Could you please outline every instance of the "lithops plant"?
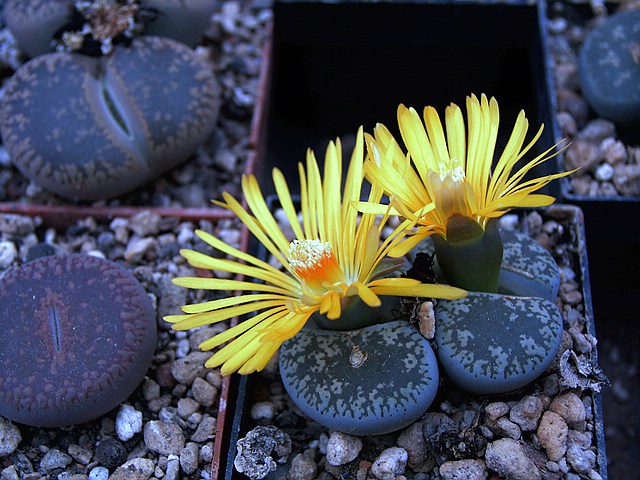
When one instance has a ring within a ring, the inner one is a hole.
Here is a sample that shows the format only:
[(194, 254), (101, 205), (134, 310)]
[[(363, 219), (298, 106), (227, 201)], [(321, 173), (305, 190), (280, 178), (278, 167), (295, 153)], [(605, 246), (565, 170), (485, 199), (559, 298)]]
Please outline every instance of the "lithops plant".
[(616, 122), (633, 124), (640, 121), (640, 10), (633, 9), (626, 11), (621, 11), (607, 18), (587, 34), (579, 55), (578, 65), (582, 92), (593, 109), (600, 115)]
[(357, 435), (374, 435), (388, 433), (403, 428), (418, 419), (433, 401), (438, 390), (439, 380), (437, 361), (429, 341), (412, 325), (405, 321), (396, 321), (343, 332), (314, 329), (305, 329), (282, 346), (279, 359), (280, 371), (285, 388), (298, 407), (308, 416), (327, 428)]
[[(184, 314), (165, 317), (178, 331), (250, 313), (254, 316), (202, 343), (200, 348), (207, 350), (226, 344), (206, 362), (209, 367), (221, 366), (222, 373), (250, 373), (264, 369), (271, 358), (280, 348), (280, 372), (292, 399), (300, 408), (322, 424), (355, 434), (386, 433), (402, 428), (425, 412), (434, 398), (438, 383), (437, 365), (430, 344), (415, 327), (404, 321), (394, 322), (394, 297), (461, 298), (467, 293), (460, 289), (399, 276), (395, 270), (405, 262), (385, 258), (390, 250), (402, 241), (409, 223), (401, 223), (385, 236), (382, 232), (387, 218), (365, 213), (361, 215), (353, 206), (360, 198), (363, 181), (363, 134), (360, 128), (344, 185), (340, 142), (328, 144), (322, 175), (313, 152), (308, 151), (306, 166), (298, 166), (302, 191), (300, 204), (294, 203), (282, 171), (275, 169), (273, 175), (278, 197), (295, 237), (286, 239), (268, 206), (254, 177), (243, 178), (243, 188), (248, 208), (226, 193), (224, 206), (233, 211), (282, 266), (281, 270), (266, 261), (240, 251), (209, 235), (199, 232), (200, 238), (215, 249), (238, 260), (221, 260), (193, 251), (180, 252), (194, 267), (250, 276), (261, 282), (233, 281), (217, 274), (210, 278), (184, 277), (173, 280), (176, 284), (188, 287), (224, 291), (242, 290), (243, 294), (199, 304), (183, 306)], [(372, 187), (368, 199), (374, 202), (380, 201), (382, 191)]]
[(130, 42), (135, 36), (143, 34), (172, 38), (193, 47), (201, 40), (203, 33), (216, 6), (215, 0), (129, 0), (125, 1), (109, 0), (76, 1), (72, 0), (7, 0), (3, 13), (7, 25), (23, 50), (32, 57), (57, 50), (93, 52), (105, 54), (110, 52), (114, 43)]
[[(25, 2), (8, 1), (5, 10), (8, 25), (28, 52), (37, 56), (20, 67), (6, 83), (0, 106), (0, 132), (14, 164), (26, 177), (52, 192), (76, 200), (92, 200), (113, 197), (131, 191), (181, 163), (209, 138), (215, 127), (219, 108), (219, 89), (210, 63), (188, 46), (167, 36), (141, 35), (157, 19), (160, 23), (155, 30), (165, 35), (172, 35), (170, 18), (175, 20), (177, 36), (194, 44), (200, 38), (214, 6), (211, 1), (193, 2), (173, 1), (121, 2), (110, 0), (83, 2), (34, 0)], [(193, 27), (186, 36), (183, 28), (187, 22)], [(54, 46), (56, 53), (45, 53)]]
[(154, 309), (145, 291), (130, 272), (105, 259), (84, 255), (74, 254), (42, 257), (10, 270), (0, 278), (0, 326), (4, 334), (0, 337), (0, 415), (14, 421), (34, 426), (55, 427), (71, 425), (94, 419), (114, 408), (128, 397), (140, 383), (149, 367), (156, 343), (156, 322)]
[(97, 58), (68, 53), (51, 53), (36, 57), (19, 68), (6, 84), (0, 107), (0, 132), (14, 164), (27, 177), (49, 190), (68, 198), (88, 200), (117, 196), (136, 188), (182, 162), (207, 139), (215, 127), (219, 105), (217, 84), (210, 64), (185, 45), (167, 38), (147, 36), (135, 39), (129, 48), (116, 48), (111, 55)]
[[(405, 217), (413, 218), (418, 226), (412, 238), (396, 249), (397, 255), (406, 254), (422, 242), (418, 248), (434, 251), (437, 271), (444, 282), (471, 290), (467, 298), (441, 301), (435, 306), (435, 340), (438, 360), (451, 379), (464, 389), (481, 394), (504, 393), (521, 387), (534, 380), (551, 365), (560, 344), (562, 333), (562, 316), (554, 303), (560, 283), (560, 272), (551, 255), (526, 235), (500, 231), (496, 220), (511, 208), (519, 206), (546, 206), (555, 201), (553, 197), (532, 193), (551, 181), (570, 173), (566, 172), (525, 180), (531, 169), (553, 156), (552, 147), (515, 170), (516, 164), (534, 144), (542, 130), (523, 148), (528, 125), (524, 112), (520, 112), (504, 151), (495, 163), (494, 158), (499, 122), (498, 101), (472, 96), (467, 98), (468, 131), (459, 106), (452, 104), (445, 111), (446, 132), (434, 107), (424, 108), (424, 122), (415, 110), (401, 105), (398, 109), (398, 123), (408, 154), (404, 153), (385, 126), (378, 125), (369, 139), (368, 175), (372, 182), (381, 186), (392, 200), (391, 206)], [(367, 211), (382, 213), (389, 206), (367, 207)]]

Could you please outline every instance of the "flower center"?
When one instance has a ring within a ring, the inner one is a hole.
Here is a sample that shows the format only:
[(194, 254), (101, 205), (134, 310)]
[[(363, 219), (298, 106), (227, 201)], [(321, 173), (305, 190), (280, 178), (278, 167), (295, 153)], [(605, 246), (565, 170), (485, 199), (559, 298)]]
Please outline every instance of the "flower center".
[(439, 164), (439, 176), (441, 181), (444, 181), (448, 176), (452, 179), (454, 183), (459, 183), (464, 181), (466, 177), (464, 168), (458, 159), (453, 157), (448, 164)]
[(320, 293), (327, 290), (327, 286), (344, 281), (344, 275), (330, 244), (317, 239), (309, 240), (308, 239), (302, 240), (295, 239), (290, 243), (288, 259), (291, 270), (303, 280), (304, 280), (308, 287), (316, 293)]

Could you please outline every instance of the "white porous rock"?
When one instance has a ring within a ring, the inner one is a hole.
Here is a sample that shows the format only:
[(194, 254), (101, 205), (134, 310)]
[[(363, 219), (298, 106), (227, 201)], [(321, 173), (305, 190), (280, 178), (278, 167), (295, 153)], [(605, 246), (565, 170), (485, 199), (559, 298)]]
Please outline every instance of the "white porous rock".
[(443, 480), (485, 480), (488, 476), (488, 470), (483, 460), (475, 460), (467, 459), (469, 460), (450, 461), (444, 462), (439, 468), (439, 473)]
[(330, 436), (326, 446), (326, 454), (327, 462), (333, 466), (340, 466), (348, 463), (354, 460), (361, 451), (363, 444), (360, 438), (340, 432), (334, 432)]
[(488, 468), (494, 471), (502, 478), (506, 480), (541, 480), (541, 475), (537, 467), (527, 455), (525, 450), (521, 443), (511, 438), (504, 438), (495, 441), (487, 446), (485, 457), (485, 461)]
[(143, 421), (143, 413), (137, 410), (129, 404), (123, 404), (116, 415), (115, 425), (116, 433), (119, 439), (123, 441), (130, 440), (136, 434), (142, 431)]
[(89, 471), (88, 479), (91, 480), (108, 480), (109, 476), (109, 470), (105, 467), (101, 466), (97, 466), (97, 467), (92, 468), (90, 472)]
[(567, 439), (568, 427), (566, 422), (563, 417), (554, 412), (549, 410), (544, 413), (537, 430), (537, 434), (540, 444), (545, 450), (549, 459), (555, 462), (559, 461), (565, 454), (567, 449)]
[(394, 480), (399, 475), (403, 475), (405, 471), (408, 459), (408, 455), (405, 449), (398, 447), (391, 447), (382, 451), (378, 457), (374, 461), (371, 467), (371, 473), (377, 478), (381, 480)]
[(607, 163), (603, 163), (596, 168), (595, 176), (597, 180), (604, 182), (608, 182), (613, 178), (614, 174), (614, 168), (611, 164)]

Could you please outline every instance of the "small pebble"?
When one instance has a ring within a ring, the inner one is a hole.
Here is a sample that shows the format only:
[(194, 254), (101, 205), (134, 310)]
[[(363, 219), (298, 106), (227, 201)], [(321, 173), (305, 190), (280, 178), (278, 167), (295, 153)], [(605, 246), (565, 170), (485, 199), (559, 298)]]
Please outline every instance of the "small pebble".
[(216, 426), (216, 418), (209, 416), (204, 416), (202, 420), (195, 431), (191, 437), (192, 441), (201, 443), (213, 438), (214, 438), (215, 434)]
[(251, 418), (256, 421), (267, 420), (271, 420), (275, 416), (276, 412), (276, 406), (273, 402), (269, 401), (262, 402), (257, 402), (251, 406)]
[(501, 402), (494, 402), (486, 405), (485, 410), (485, 414), (488, 421), (496, 421), (500, 417), (506, 415), (509, 411), (509, 407), (507, 403)]
[(181, 451), (179, 457), (179, 461), (183, 472), (188, 475), (192, 474), (197, 469), (199, 458), (199, 453), (198, 444), (189, 441)]
[(23, 236), (34, 231), (35, 228), (34, 221), (31, 217), (15, 214), (10, 214), (4, 213), (0, 215), (0, 233), (4, 233), (8, 235)]
[(140, 237), (154, 236), (158, 234), (160, 221), (161, 219), (160, 215), (149, 210), (145, 210), (134, 215), (130, 218), (128, 226), (133, 233)]
[(506, 417), (501, 417), (493, 423), (489, 423), (489, 427), (500, 436), (508, 437), (512, 439), (516, 440), (520, 439), (521, 435), (521, 429), (519, 425), (513, 422)]
[(329, 438), (326, 448), (326, 456), (328, 464), (335, 466), (341, 466), (354, 460), (361, 451), (363, 444), (360, 438), (340, 432), (333, 432)]
[(532, 431), (536, 429), (543, 410), (543, 405), (541, 400), (538, 396), (532, 395), (527, 395), (515, 405), (511, 409), (509, 416), (510, 420), (518, 424), (523, 431)]
[(4, 270), (11, 266), (17, 257), (18, 253), (15, 244), (11, 241), (0, 241), (0, 270)]
[(165, 470), (165, 474), (162, 480), (179, 480), (180, 476), (180, 463), (178, 458), (173, 458), (168, 461)]
[(205, 407), (211, 407), (215, 402), (218, 392), (216, 388), (204, 379), (196, 376), (192, 384), (192, 390), (193, 398), (201, 405)]
[(142, 431), (143, 417), (142, 413), (130, 405), (124, 403), (120, 408), (116, 416), (115, 425), (116, 433), (119, 439), (123, 441), (130, 440), (136, 434)]
[(119, 466), (109, 478), (109, 480), (147, 480), (153, 475), (155, 466), (153, 460), (145, 458), (134, 458)]
[(417, 471), (430, 471), (433, 466), (429, 464), (436, 462), (434, 458), (429, 452), (427, 443), (423, 434), (424, 422), (415, 422), (402, 432), (398, 437), (397, 442), (397, 446), (406, 449), (408, 456), (408, 466)]
[(105, 438), (98, 443), (94, 454), (95, 456), (95, 460), (103, 466), (110, 470), (111, 470), (122, 464), (126, 459), (127, 455), (127, 451), (124, 445), (120, 441), (113, 438)]
[(614, 170), (613, 166), (608, 163), (603, 163), (597, 167), (595, 174), (596, 179), (603, 182), (608, 182), (613, 178), (614, 174)]
[(591, 445), (591, 438), (590, 434), (580, 432), (573, 430), (568, 431), (566, 459), (570, 466), (578, 473), (583, 474), (587, 474), (595, 467), (596, 461), (596, 454), (590, 449)]
[(181, 384), (189, 386), (196, 377), (204, 377), (208, 369), (204, 368), (204, 364), (211, 356), (211, 354), (206, 352), (195, 351), (180, 359), (175, 360), (171, 365), (171, 372), (174, 378)]
[(183, 431), (177, 424), (158, 421), (150, 421), (145, 424), (144, 429), (144, 441), (149, 450), (165, 455), (178, 455), (184, 446), (185, 441)]
[(138, 263), (149, 252), (153, 250), (157, 250), (158, 248), (157, 240), (153, 237), (140, 238), (134, 237), (128, 243), (124, 253), (125, 260), (130, 263)]
[(541, 480), (541, 476), (540, 472), (534, 463), (527, 455), (521, 443), (513, 439), (507, 438), (494, 441), (487, 446), (485, 456), (485, 460), (487, 467), (508, 480)]
[(586, 410), (580, 398), (576, 394), (569, 392), (570, 393), (563, 394), (555, 398), (551, 403), (549, 409), (562, 417), (569, 426), (571, 426), (586, 419)]
[(608, 137), (602, 141), (600, 145), (600, 149), (603, 153), (605, 159), (607, 163), (614, 166), (620, 163), (624, 163), (627, 159), (627, 150), (624, 144), (620, 141), (612, 137)]
[(448, 461), (439, 466), (439, 473), (443, 480), (485, 480), (488, 476), (488, 470), (483, 460), (460, 460), (458, 461)]
[(22, 439), (21, 433), (18, 427), (8, 420), (1, 416), (0, 417), (0, 457), (8, 456), (14, 452)]
[(199, 409), (200, 404), (192, 398), (182, 398), (178, 401), (177, 408), (177, 412), (180, 417), (184, 419), (189, 417)]
[(551, 411), (546, 411), (543, 415), (537, 430), (537, 435), (541, 445), (545, 450), (550, 460), (558, 462), (564, 456), (567, 449), (567, 441), (568, 427), (566, 421), (559, 415)]
[(148, 402), (152, 400), (160, 398), (160, 386), (154, 380), (149, 378), (145, 378), (142, 389), (144, 399)]
[(311, 480), (315, 479), (317, 471), (317, 465), (315, 461), (307, 455), (301, 454), (297, 454), (292, 461), (288, 477), (289, 480)]
[(92, 451), (75, 444), (70, 444), (67, 451), (72, 458), (79, 463), (83, 465), (88, 465), (93, 455)]
[(98, 466), (91, 469), (88, 476), (89, 480), (108, 480), (109, 476), (109, 470), (106, 468), (102, 466)]
[(63, 469), (72, 462), (73, 458), (69, 455), (56, 449), (49, 449), (42, 458), (40, 462), (40, 469), (44, 472), (49, 473), (56, 469)]
[(381, 480), (392, 480), (396, 479), (396, 476), (404, 474), (408, 459), (407, 451), (399, 447), (391, 447), (382, 451), (378, 457), (376, 458), (371, 466), (371, 473), (377, 478)]

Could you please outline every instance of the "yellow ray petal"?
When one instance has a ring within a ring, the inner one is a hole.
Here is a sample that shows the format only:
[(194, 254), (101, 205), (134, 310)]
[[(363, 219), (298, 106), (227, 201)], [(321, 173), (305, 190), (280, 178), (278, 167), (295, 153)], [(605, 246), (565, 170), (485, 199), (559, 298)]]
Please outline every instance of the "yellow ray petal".
[(246, 319), (233, 327), (226, 330), (202, 342), (199, 346), (200, 349), (205, 351), (210, 350), (234, 338), (239, 336), (256, 325), (268, 318), (273, 322), (277, 321), (280, 318), (289, 313), (288, 309), (285, 307), (276, 308), (270, 309), (252, 317)]

